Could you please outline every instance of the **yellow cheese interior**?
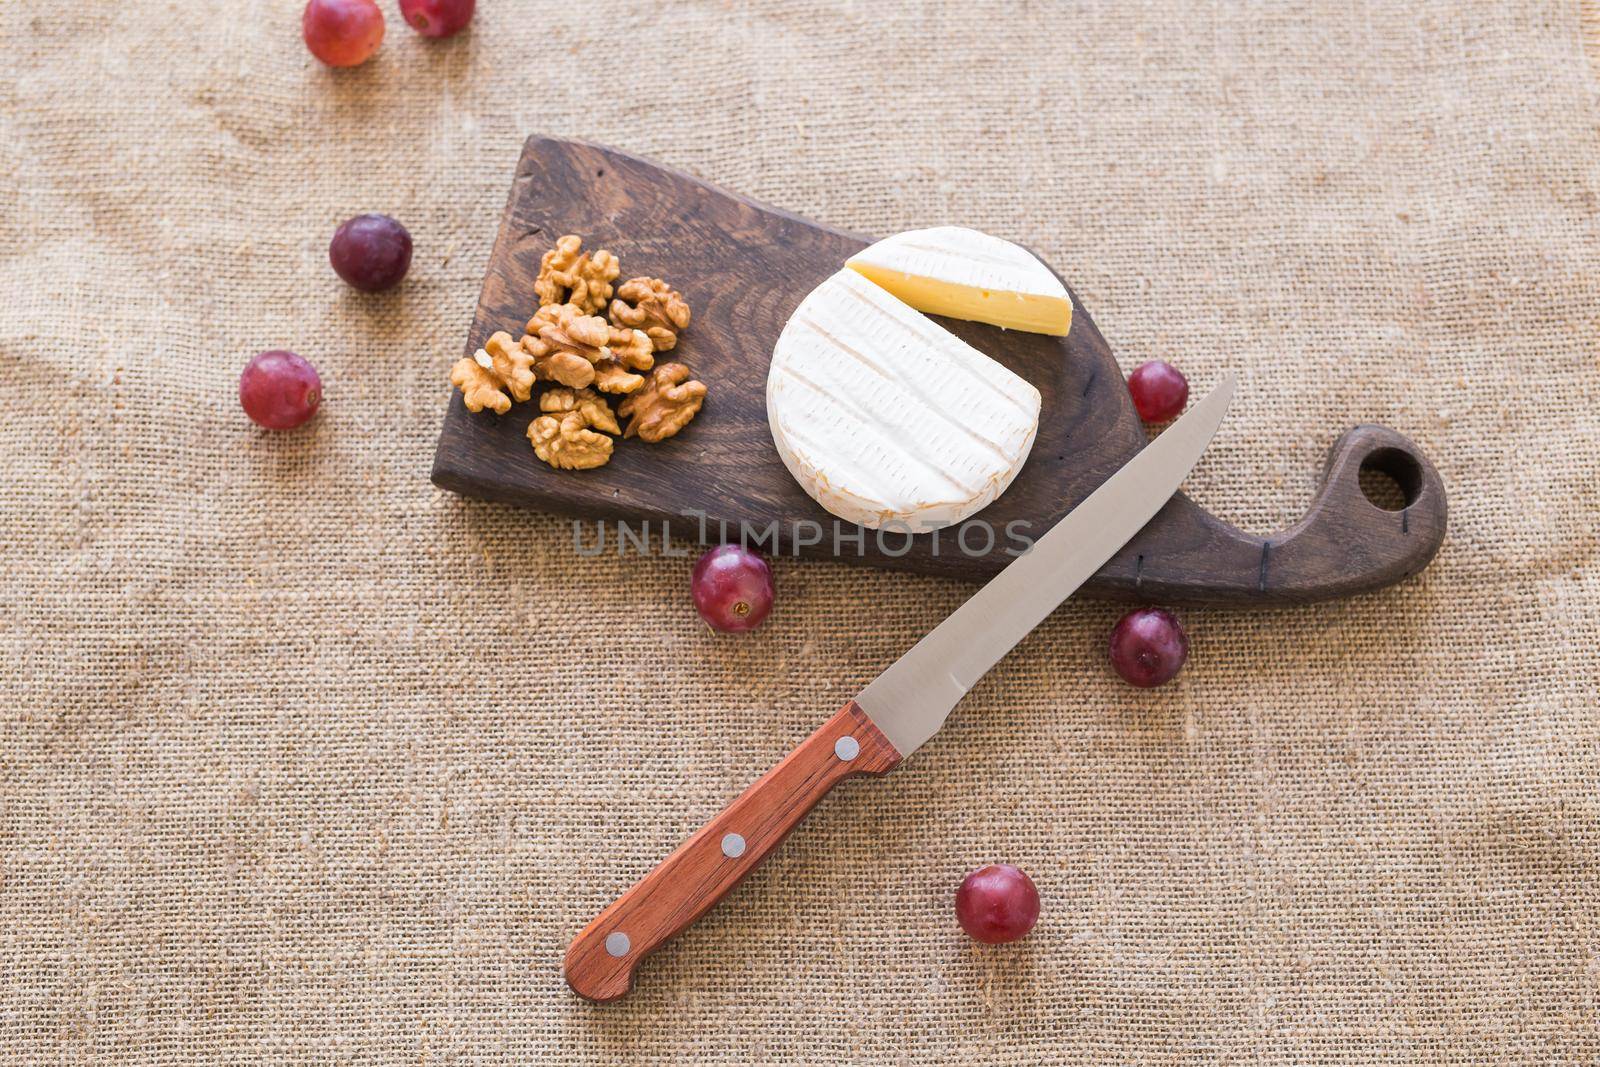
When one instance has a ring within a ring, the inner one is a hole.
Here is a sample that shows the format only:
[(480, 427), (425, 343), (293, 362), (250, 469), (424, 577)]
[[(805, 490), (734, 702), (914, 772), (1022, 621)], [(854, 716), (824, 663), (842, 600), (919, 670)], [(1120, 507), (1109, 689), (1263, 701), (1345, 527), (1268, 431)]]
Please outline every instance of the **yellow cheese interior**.
[(1065, 337), (1069, 333), (1072, 315), (1071, 298), (991, 290), (851, 261), (847, 265), (906, 304), (922, 312), (991, 324), (1004, 328)]

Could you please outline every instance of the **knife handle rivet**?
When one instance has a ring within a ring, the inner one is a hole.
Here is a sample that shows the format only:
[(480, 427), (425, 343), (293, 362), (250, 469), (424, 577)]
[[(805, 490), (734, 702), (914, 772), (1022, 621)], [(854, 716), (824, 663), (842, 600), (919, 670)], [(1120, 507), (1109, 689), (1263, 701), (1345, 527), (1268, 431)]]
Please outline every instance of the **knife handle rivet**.
[(860, 750), (859, 742), (852, 735), (839, 738), (835, 743), (834, 748), (836, 756), (842, 761), (848, 762), (856, 758)]
[(620, 931), (615, 931), (605, 937), (605, 948), (608, 954), (613, 957), (621, 957), (627, 954), (631, 947), (630, 937), (624, 932)]
[(738, 858), (744, 854), (746, 847), (746, 842), (742, 835), (735, 833), (729, 833), (724, 835), (721, 841), (721, 849), (724, 855), (729, 858)]

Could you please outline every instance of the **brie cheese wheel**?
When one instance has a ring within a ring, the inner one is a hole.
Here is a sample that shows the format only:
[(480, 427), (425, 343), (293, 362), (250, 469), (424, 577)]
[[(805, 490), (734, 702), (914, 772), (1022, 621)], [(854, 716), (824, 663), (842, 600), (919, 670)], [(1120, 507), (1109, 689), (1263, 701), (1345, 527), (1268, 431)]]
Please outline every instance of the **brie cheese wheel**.
[(854, 272), (843, 268), (812, 291), (792, 314), (776, 344), (767, 382), (767, 411), (774, 442), (787, 468), (809, 495), (833, 515), (866, 527), (929, 531), (960, 522), (999, 497), (1022, 467), (1037, 432), (1041, 398), (1037, 388)]
[(1035, 333), (1065, 336), (1070, 330), (1073, 303), (1060, 279), (1031, 253), (1015, 244), (968, 228), (945, 226), (904, 232), (879, 241), (849, 259), (845, 264), (920, 311)]

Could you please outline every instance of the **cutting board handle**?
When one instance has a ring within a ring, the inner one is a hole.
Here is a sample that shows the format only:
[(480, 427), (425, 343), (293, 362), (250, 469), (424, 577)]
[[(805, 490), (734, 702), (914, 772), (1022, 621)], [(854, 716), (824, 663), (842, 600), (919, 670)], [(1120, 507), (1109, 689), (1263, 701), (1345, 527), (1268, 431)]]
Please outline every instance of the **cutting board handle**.
[[(1318, 491), (1303, 520), (1262, 544), (1256, 583), (1293, 598), (1320, 599), (1387, 586), (1417, 574), (1434, 558), (1444, 538), (1448, 516), (1444, 480), (1422, 450), (1406, 436), (1384, 426), (1367, 424), (1352, 428), (1335, 441), (1328, 451)], [(1368, 480), (1376, 491), (1369, 496)]]
[[(1362, 424), (1346, 432), (1329, 448), (1317, 493), (1300, 522), (1266, 537), (1246, 533), (1214, 517), (1183, 494), (1177, 495), (1097, 576), (1106, 591), (1147, 602), (1306, 603), (1362, 593), (1394, 584), (1423, 570), (1436, 554), (1444, 538), (1448, 516), (1445, 488), (1438, 471), (1416, 444), (1391, 428)], [(1389, 496), (1369, 497), (1364, 480), (1379, 488), (1390, 481)]]
[(854, 775), (883, 775), (901, 762), (901, 755), (853, 699), (783, 760), (586, 926), (571, 943), (563, 965), (567, 982), (576, 993), (592, 1001), (610, 1001), (630, 990), (639, 961), (705, 914), (749, 875), (837, 783)]

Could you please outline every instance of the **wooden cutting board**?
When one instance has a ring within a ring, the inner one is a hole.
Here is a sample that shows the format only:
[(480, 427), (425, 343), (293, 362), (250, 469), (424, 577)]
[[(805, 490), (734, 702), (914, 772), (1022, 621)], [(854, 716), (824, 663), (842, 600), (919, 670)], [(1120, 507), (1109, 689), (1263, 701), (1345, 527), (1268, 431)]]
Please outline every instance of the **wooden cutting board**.
[[(620, 258), (624, 276), (662, 276), (685, 295), (694, 319), (670, 358), (686, 363), (710, 389), (704, 410), (683, 433), (658, 445), (619, 439), (610, 464), (591, 471), (558, 471), (538, 460), (524, 434), (537, 404), (516, 404), (509, 414), (470, 413), (452, 390), (432, 470), (435, 484), (465, 495), (579, 517), (647, 524), (654, 544), (667, 523), (674, 538), (711, 541), (777, 528), (782, 553), (833, 557), (833, 520), (794, 482), (771, 444), (764, 403), (769, 354), (788, 317), (805, 295), (871, 239), (819, 225), (615, 150), (537, 135), (526, 142), (491, 256), (465, 351), (471, 354), (497, 329), (517, 335), (535, 308), (533, 285), (542, 255), (562, 233), (580, 234), (589, 249), (608, 248)], [(1410, 441), (1390, 429), (1368, 425), (1349, 430), (1332, 445), (1319, 492), (1301, 523), (1267, 538), (1246, 534), (1220, 521), (1180, 494), (1084, 588), (1090, 594), (1168, 602), (1293, 603), (1348, 595), (1392, 584), (1422, 569), (1436, 553), (1446, 530), (1446, 492), (1434, 467)], [(1013, 559), (1007, 527), (1036, 539), (1148, 441), (1106, 342), (1075, 295), (1071, 336), (1056, 339), (941, 318), (939, 323), (1036, 385), (1043, 396), (1040, 430), (1026, 466), (1001, 498), (960, 527), (910, 538), (895, 533), (841, 541), (838, 559), (981, 581)], [(1391, 483), (1391, 511), (1371, 502), (1361, 484), (1363, 467)], [(596, 530), (586, 524), (584, 544), (595, 544)]]

